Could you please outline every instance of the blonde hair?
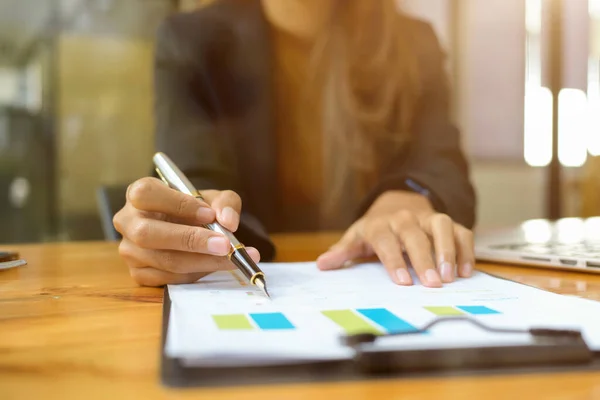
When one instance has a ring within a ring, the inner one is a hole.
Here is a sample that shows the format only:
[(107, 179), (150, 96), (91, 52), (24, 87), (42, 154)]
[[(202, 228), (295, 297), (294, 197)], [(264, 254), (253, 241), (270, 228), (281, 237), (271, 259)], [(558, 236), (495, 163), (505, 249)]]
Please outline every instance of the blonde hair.
[(322, 101), (325, 160), (328, 176), (324, 185), (326, 189), (324, 208), (325, 212), (331, 211), (332, 207), (339, 207), (341, 197), (347, 195), (359, 198), (371, 187), (384, 159), (381, 150), (393, 151), (405, 145), (410, 138), (412, 121), (420, 91), (418, 66), (410, 35), (406, 33), (408, 21), (400, 12), (394, 0), (331, 0), (334, 2), (330, 20), (315, 45), (314, 61), (315, 83), (313, 90), (319, 91)]

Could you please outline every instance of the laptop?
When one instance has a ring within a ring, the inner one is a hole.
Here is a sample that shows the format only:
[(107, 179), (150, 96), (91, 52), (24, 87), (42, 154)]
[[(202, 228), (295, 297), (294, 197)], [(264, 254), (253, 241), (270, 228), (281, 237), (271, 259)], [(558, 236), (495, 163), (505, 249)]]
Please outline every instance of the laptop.
[(475, 253), (478, 261), (514, 264), (527, 266), (568, 270), (573, 270), (600, 274), (600, 216), (591, 218), (565, 218), (552, 221), (541, 219), (534, 219), (525, 221), (517, 226), (475, 234)]

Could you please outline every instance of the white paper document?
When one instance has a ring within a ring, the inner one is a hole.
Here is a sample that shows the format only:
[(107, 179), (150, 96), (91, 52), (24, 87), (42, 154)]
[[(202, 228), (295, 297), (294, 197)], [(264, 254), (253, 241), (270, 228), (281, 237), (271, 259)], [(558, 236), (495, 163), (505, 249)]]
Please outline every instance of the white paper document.
[[(369, 263), (342, 270), (319, 271), (314, 263), (260, 263), (266, 276), (271, 299), (266, 298), (258, 289), (247, 283), (239, 271), (216, 272), (192, 284), (168, 286), (171, 306), (165, 351), (168, 356), (182, 358), (195, 365), (258, 365), (262, 363), (287, 363), (309, 360), (345, 359), (353, 356), (353, 351), (340, 340), (343, 335), (361, 332), (385, 333), (411, 331), (421, 328), (436, 318), (461, 315), (476, 319), (492, 327), (525, 329), (533, 327), (581, 329), (588, 346), (600, 351), (600, 302), (558, 295), (478, 272), (472, 277), (445, 284), (443, 288), (426, 288), (413, 275), (414, 285), (407, 287), (394, 284), (380, 263)], [(427, 348), (528, 344), (532, 340), (528, 334), (507, 334), (489, 333), (465, 322), (447, 322), (436, 326), (427, 332), (378, 340), (377, 347), (382, 349)]]

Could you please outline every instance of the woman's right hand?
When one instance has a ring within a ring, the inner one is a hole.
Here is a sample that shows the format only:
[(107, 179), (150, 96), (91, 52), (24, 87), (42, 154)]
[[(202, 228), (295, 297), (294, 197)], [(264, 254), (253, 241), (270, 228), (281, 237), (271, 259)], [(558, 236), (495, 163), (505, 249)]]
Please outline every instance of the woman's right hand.
[[(236, 269), (226, 256), (230, 249), (230, 242), (226, 237), (201, 226), (216, 221), (234, 233), (238, 228), (241, 210), (241, 199), (235, 192), (210, 190), (202, 191), (205, 202), (165, 186), (159, 179), (147, 177), (136, 181), (127, 188), (126, 204), (113, 218), (114, 227), (123, 237), (119, 247), (119, 253), (128, 265), (132, 278), (139, 284), (145, 286), (160, 286), (168, 284), (191, 283), (213, 271)], [(260, 256), (255, 248), (247, 248), (249, 255), (258, 263)]]

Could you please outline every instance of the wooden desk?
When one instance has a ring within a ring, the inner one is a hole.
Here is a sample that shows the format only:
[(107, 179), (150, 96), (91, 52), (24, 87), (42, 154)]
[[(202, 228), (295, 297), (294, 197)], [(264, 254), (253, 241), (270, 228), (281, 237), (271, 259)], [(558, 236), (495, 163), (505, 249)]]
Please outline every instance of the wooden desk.
[[(131, 280), (114, 243), (66, 243), (62, 244), (16, 246), (29, 263), (28, 267), (0, 272), (0, 396), (3, 400), (48, 398), (73, 399), (177, 399), (198, 398), (215, 400), (224, 399), (373, 399), (396, 398), (424, 399), (435, 398), (505, 398), (508, 393), (518, 393), (520, 398), (600, 398), (600, 372), (506, 376), (428, 378), (329, 384), (267, 386), (245, 389), (174, 390), (161, 387), (158, 375), (159, 365), (162, 289), (137, 287)], [(600, 299), (600, 277), (579, 274), (486, 265), (477, 268), (558, 292)], [(319, 235), (289, 235), (276, 237), (280, 261), (312, 260), (337, 239), (337, 235), (323, 234)]]

